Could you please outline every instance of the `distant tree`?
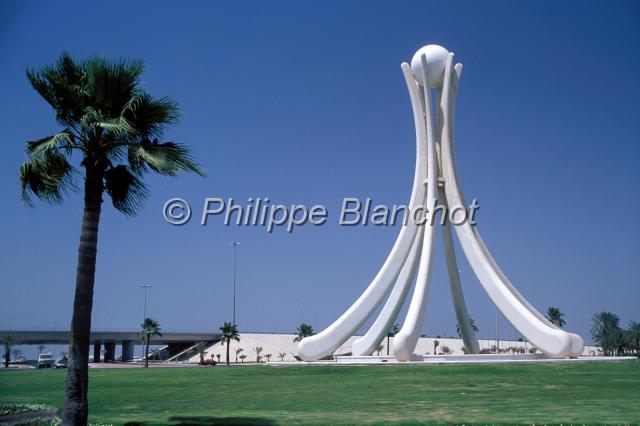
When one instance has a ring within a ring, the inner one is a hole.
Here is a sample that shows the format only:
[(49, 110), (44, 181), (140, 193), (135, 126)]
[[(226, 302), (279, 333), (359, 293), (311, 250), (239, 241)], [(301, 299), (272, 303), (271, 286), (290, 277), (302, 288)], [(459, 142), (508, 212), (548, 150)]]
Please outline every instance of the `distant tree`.
[(40, 355), (46, 348), (46, 346), (42, 344), (41, 344), (37, 346), (38, 351), (38, 355)]
[(640, 322), (631, 321), (628, 326), (628, 328), (626, 332), (628, 336), (628, 340), (630, 347), (634, 350), (637, 355), (640, 355)]
[(0, 340), (0, 342), (2, 345), (4, 349), (4, 367), (8, 369), (10, 361), (11, 353), (11, 347), (16, 344), (17, 344), (16, 340), (13, 337), (9, 336), (3, 336)]
[(602, 348), (605, 355), (613, 355), (618, 348), (619, 340), (621, 339), (622, 331), (619, 326), (620, 320), (618, 316), (610, 312), (603, 311), (594, 315), (592, 319), (591, 332), (593, 340)]
[(377, 352), (377, 354), (379, 357), (381, 352), (384, 348), (384, 344), (383, 346), (382, 344), (378, 346), (376, 350)]
[(159, 323), (155, 320), (151, 318), (146, 318), (141, 325), (141, 331), (140, 333), (143, 337), (145, 344), (145, 360), (144, 367), (148, 369), (149, 351), (150, 341), (153, 336), (161, 336), (161, 329)]
[(219, 364), (220, 362), (221, 356), (222, 355), (218, 353), (217, 355), (216, 353), (216, 357)]
[(563, 317), (566, 316), (562, 313), (558, 307), (548, 307), (546, 317), (551, 323), (560, 328), (562, 328), (566, 323), (566, 322)]
[(434, 348), (433, 353), (435, 355), (437, 355), (437, 347), (438, 347), (440, 343), (438, 339), (434, 340), (433, 344)]
[(270, 362), (270, 357), (271, 359), (272, 355), (271, 353), (268, 353), (263, 356), (267, 359), (267, 362)]
[(452, 353), (451, 349), (448, 346), (444, 345), (441, 348), (441, 350), (444, 355), (448, 355)]
[(205, 358), (207, 343), (206, 341), (202, 341), (197, 344), (195, 348), (200, 357), (200, 363), (203, 363)]
[[(479, 331), (478, 327), (477, 327), (473, 318), (469, 318), (470, 324), (474, 335), (478, 333)], [(461, 331), (459, 325), (460, 324), (456, 324), (456, 329), (457, 335), (461, 338), (462, 338)]]
[(14, 362), (22, 355), (22, 351), (19, 349), (16, 348), (11, 351), (13, 358)]
[(240, 341), (240, 336), (237, 329), (237, 325), (229, 322), (224, 322), (223, 326), (219, 327), (222, 332), (221, 344), (226, 344), (226, 364), (229, 365), (230, 363), (230, 344), (232, 340), (238, 342)]
[(312, 326), (308, 324), (304, 323), (303, 323), (298, 326), (297, 331), (297, 335), (294, 339), (294, 342), (298, 342), (300, 341), (304, 338), (314, 335), (315, 333)]
[(278, 355), (282, 363), (283, 361), (284, 363), (284, 358), (286, 357), (287, 353), (279, 353)]
[(263, 347), (259, 346), (257, 347), (255, 347), (254, 350), (256, 354), (256, 362), (259, 363), (261, 362), (261, 354), (263, 350)]
[(242, 363), (244, 363), (244, 361), (247, 357), (247, 355), (245, 354), (243, 354), (238, 357), (240, 358)]
[(242, 348), (236, 348), (235, 351), (235, 363), (239, 362), (238, 361), (238, 359), (239, 355), (245, 350)]
[(390, 338), (395, 337), (395, 336), (400, 330), (400, 328), (398, 324), (393, 324), (389, 330), (386, 337), (387, 342), (386, 349), (386, 355), (389, 355), (390, 342)]

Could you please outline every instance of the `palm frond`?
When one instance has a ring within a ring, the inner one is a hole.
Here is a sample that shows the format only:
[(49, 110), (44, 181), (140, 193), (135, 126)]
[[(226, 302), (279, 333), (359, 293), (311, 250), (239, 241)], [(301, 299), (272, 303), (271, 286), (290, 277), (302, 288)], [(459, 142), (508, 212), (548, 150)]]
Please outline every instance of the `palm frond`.
[(69, 129), (66, 129), (61, 132), (36, 140), (27, 142), (26, 150), (30, 157), (36, 159), (45, 157), (48, 152), (58, 152), (62, 150), (69, 155), (75, 146), (74, 136)]
[(123, 165), (119, 165), (109, 169), (105, 173), (105, 190), (110, 196), (114, 207), (126, 215), (130, 216), (135, 215), (144, 204), (148, 196), (149, 192), (145, 184), (133, 174), (132, 174), (127, 166)]
[(101, 138), (111, 134), (116, 138), (119, 139), (125, 138), (134, 134), (135, 130), (125, 117), (122, 116), (110, 117), (94, 107), (85, 107), (85, 114), (80, 118), (80, 122), (85, 132), (91, 129), (97, 128), (102, 129)]
[(103, 129), (108, 131), (116, 136), (116, 138), (122, 138), (132, 134), (136, 131), (135, 130), (125, 117), (121, 116), (116, 118), (99, 121), (96, 122), (95, 125)]
[(69, 191), (77, 189), (74, 183), (73, 177), (75, 170), (69, 163), (63, 155), (56, 151), (49, 150), (44, 152), (36, 158), (22, 164), (19, 170), (19, 179), (21, 187), (22, 198), (27, 204), (32, 205), (31, 194), (42, 200), (49, 203), (60, 203)]
[(194, 160), (189, 150), (186, 146), (172, 142), (161, 143), (145, 141), (141, 143), (129, 146), (128, 157), (130, 166), (134, 172), (141, 174), (147, 172), (149, 169), (164, 175), (174, 176), (184, 171), (192, 171), (202, 176), (206, 176), (204, 171)]
[(164, 97), (155, 99), (147, 93), (140, 91), (133, 96), (130, 101), (123, 110), (122, 113), (133, 126), (140, 135), (147, 138), (154, 137), (160, 137), (166, 127), (177, 124), (180, 117), (180, 111), (176, 102), (171, 97)]
[(123, 59), (113, 61), (101, 56), (93, 56), (82, 62), (81, 67), (87, 71), (87, 86), (91, 96), (92, 106), (102, 112), (105, 117), (117, 117), (121, 115), (125, 107), (137, 91), (140, 76), (144, 69), (143, 61), (138, 59)]
[(27, 78), (33, 87), (55, 110), (57, 120), (65, 125), (73, 126), (83, 114), (83, 109), (90, 94), (86, 86), (86, 73), (82, 66), (74, 61), (68, 53), (64, 52), (55, 64), (51, 66), (45, 66), (38, 70), (30, 69), (26, 71)]

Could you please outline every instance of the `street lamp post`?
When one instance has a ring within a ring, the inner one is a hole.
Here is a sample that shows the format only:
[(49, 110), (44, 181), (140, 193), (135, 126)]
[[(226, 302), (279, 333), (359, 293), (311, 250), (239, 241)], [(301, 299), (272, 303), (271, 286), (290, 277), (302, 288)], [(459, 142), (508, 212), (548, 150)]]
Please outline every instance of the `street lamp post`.
[(147, 289), (151, 288), (153, 286), (149, 284), (140, 284), (139, 287), (144, 288), (144, 298), (143, 317), (143, 324), (146, 319), (147, 299)]
[(232, 243), (234, 256), (233, 263), (234, 261), (233, 268), (233, 303), (232, 324), (236, 326), (236, 292), (237, 270), (237, 248), (240, 244), (240, 242), (236, 241)]

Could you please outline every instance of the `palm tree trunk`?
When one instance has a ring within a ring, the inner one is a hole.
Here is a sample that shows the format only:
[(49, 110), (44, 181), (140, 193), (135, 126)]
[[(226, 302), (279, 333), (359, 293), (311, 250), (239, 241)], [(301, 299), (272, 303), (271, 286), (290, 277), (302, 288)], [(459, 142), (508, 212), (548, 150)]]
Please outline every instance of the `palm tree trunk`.
[(145, 368), (148, 368), (149, 353), (150, 339), (150, 334), (147, 334), (146, 344), (145, 351)]
[(229, 359), (230, 357), (230, 340), (227, 341), (226, 352), (226, 365), (230, 365)]
[(4, 368), (8, 368), (9, 367), (10, 359), (10, 352), (8, 348), (8, 346), (5, 350), (4, 359)]
[(387, 357), (389, 354), (389, 349), (390, 337), (391, 336), (387, 335), (387, 339), (386, 352)]
[(88, 409), (87, 397), (88, 393), (88, 363), (90, 342), (91, 316), (92, 309), (99, 224), (101, 209), (103, 185), (102, 180), (103, 173), (88, 165), (85, 179), (84, 210), (79, 245), (75, 295), (70, 332), (71, 338), (68, 353), (69, 358), (62, 418), (62, 425), (81, 425), (87, 423)]

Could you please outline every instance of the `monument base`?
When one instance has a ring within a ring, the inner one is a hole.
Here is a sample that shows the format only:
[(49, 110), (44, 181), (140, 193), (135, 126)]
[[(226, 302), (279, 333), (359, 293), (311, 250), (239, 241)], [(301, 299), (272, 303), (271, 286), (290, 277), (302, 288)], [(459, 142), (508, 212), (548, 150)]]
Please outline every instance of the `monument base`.
[(589, 356), (574, 358), (552, 358), (544, 354), (538, 353), (534, 354), (481, 354), (459, 355), (421, 355), (413, 354), (410, 360), (406, 362), (400, 362), (392, 356), (336, 356), (334, 363), (346, 365), (383, 364), (446, 364), (509, 363), (544, 362), (578, 362), (601, 361), (618, 361), (637, 360), (637, 357), (627, 357)]

